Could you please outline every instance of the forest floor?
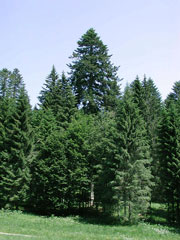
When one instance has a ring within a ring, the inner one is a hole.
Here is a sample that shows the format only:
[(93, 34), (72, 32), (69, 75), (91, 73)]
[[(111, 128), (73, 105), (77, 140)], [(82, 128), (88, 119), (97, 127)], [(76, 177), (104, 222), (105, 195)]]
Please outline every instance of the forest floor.
[(164, 209), (158, 205), (154, 205), (149, 222), (142, 222), (137, 225), (130, 225), (112, 224), (111, 222), (103, 221), (101, 219), (93, 217), (82, 217), (78, 216), (64, 217), (54, 217), (56, 216), (47, 217), (30, 214), (23, 213), (19, 211), (0, 211), (0, 240), (25, 240), (29, 239), (40, 240), (99, 240), (180, 240), (180, 228), (175, 227), (167, 225), (164, 216)]

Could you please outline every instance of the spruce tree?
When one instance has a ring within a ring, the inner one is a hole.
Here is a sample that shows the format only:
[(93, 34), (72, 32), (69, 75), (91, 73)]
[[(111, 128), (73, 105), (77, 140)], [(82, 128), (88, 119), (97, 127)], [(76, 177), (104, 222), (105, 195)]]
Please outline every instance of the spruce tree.
[(8, 97), (9, 95), (9, 87), (10, 83), (11, 71), (9, 71), (9, 70), (5, 68), (1, 70), (0, 73), (0, 99), (4, 98), (5, 96)]
[(29, 204), (31, 208), (35, 211), (42, 213), (48, 214), (53, 213), (58, 213), (63, 210), (67, 208), (67, 205), (65, 197), (67, 185), (66, 177), (67, 173), (66, 163), (65, 148), (66, 144), (65, 133), (62, 128), (58, 127), (56, 119), (51, 109), (44, 109), (44, 108), (39, 110), (34, 109), (33, 114), (33, 120), (32, 122), (34, 130), (34, 157), (30, 167), (32, 177), (30, 185), (30, 199)]
[(93, 118), (80, 112), (75, 115), (72, 121), (69, 125), (66, 131), (67, 136), (66, 145), (67, 167), (68, 172), (67, 176), (68, 184), (67, 198), (69, 202), (68, 207), (71, 208), (77, 208), (85, 207), (84, 203), (90, 203), (91, 194), (92, 172), (92, 158), (90, 158), (92, 150), (92, 142), (90, 142), (94, 126)]
[(160, 123), (161, 117), (162, 107), (162, 103), (160, 94), (152, 79), (151, 78), (147, 79), (146, 75), (141, 83), (138, 77), (137, 77), (135, 81), (131, 84), (131, 88), (133, 92), (134, 103), (135, 102), (139, 108), (140, 113), (143, 118), (145, 122), (147, 134), (147, 138), (149, 142), (150, 148), (150, 153), (152, 160), (151, 166), (155, 184), (153, 188), (152, 195), (152, 200), (157, 201), (159, 201), (159, 191), (161, 187), (160, 185), (159, 178), (159, 168), (158, 147), (158, 128)]
[(169, 101), (177, 102), (180, 98), (180, 81), (178, 81), (174, 83), (173, 87), (172, 91), (173, 90), (168, 96), (166, 100), (166, 104), (168, 104)]
[[(133, 101), (132, 93), (129, 88), (126, 88), (123, 98), (118, 105), (116, 117), (116, 135), (112, 129), (111, 138), (111, 143), (109, 137), (107, 138), (110, 153), (107, 158), (102, 163), (102, 169), (100, 182), (105, 180), (104, 189), (105, 194), (102, 199), (103, 203), (109, 202), (116, 211), (121, 215), (121, 209), (124, 209), (124, 218), (133, 221), (137, 220), (139, 214), (146, 214), (151, 192), (151, 178), (150, 163), (151, 161), (149, 151), (149, 146), (146, 137), (146, 133), (144, 121), (139, 113), (139, 110), (137, 106)], [(106, 199), (103, 199), (105, 195)]]
[(135, 80), (131, 83), (131, 86), (130, 86), (133, 92), (133, 95), (134, 101), (138, 107), (141, 114), (143, 115), (145, 106), (144, 100), (145, 94), (142, 84), (142, 83), (139, 78), (138, 75)]
[(117, 198), (121, 198), (117, 200), (123, 201), (124, 214), (130, 220), (136, 219), (139, 213), (143, 214), (146, 213), (151, 193), (151, 184), (152, 186), (151, 177), (150, 165), (151, 161), (149, 147), (148, 142), (146, 138), (146, 131), (144, 122), (140, 114), (137, 105), (133, 101), (132, 92), (127, 88), (121, 103), (118, 108), (116, 118), (118, 135), (119, 151), (116, 157), (117, 162), (119, 166), (117, 170), (116, 177), (113, 183), (114, 184), (114, 188), (117, 192)]
[(29, 165), (28, 158), (30, 154), (32, 142), (30, 121), (30, 117), (31, 111), (28, 96), (23, 86), (19, 91), (19, 95), (16, 100), (12, 100), (7, 112), (8, 114), (4, 122), (4, 126), (6, 126), (5, 132), (4, 143), (4, 148), (1, 153), (2, 163), (0, 167), (1, 176), (0, 187), (0, 198), (3, 206), (11, 208), (17, 208), (21, 206), (25, 206), (27, 204), (29, 183), (30, 182)]
[(56, 101), (55, 106), (56, 110), (54, 111), (58, 124), (59, 125), (65, 128), (67, 128), (68, 124), (70, 123), (72, 118), (77, 111), (76, 102), (75, 97), (72, 92), (72, 88), (68, 80), (63, 72), (61, 76), (57, 82), (56, 88), (55, 93), (56, 91)]
[(55, 89), (57, 82), (57, 81), (59, 78), (58, 73), (57, 73), (55, 68), (53, 64), (53, 66), (51, 72), (48, 76), (46, 80), (43, 88), (40, 93), (39, 99), (40, 103), (40, 106), (44, 106), (42, 107), (47, 108), (54, 106), (55, 98)]
[(0, 98), (8, 97), (9, 98), (14, 98), (14, 99), (18, 97), (19, 91), (23, 86), (23, 79), (21, 75), (19, 70), (16, 67), (12, 72), (5, 68), (0, 71)]
[(60, 78), (56, 71), (54, 65), (52, 69), (52, 70), (45, 83), (43, 89), (40, 93), (39, 99), (40, 101), (40, 107), (46, 109), (51, 109), (56, 119), (59, 126), (66, 128), (68, 124), (71, 120), (71, 118), (75, 113), (77, 108), (76, 107), (75, 97), (73, 96), (72, 89), (70, 85), (68, 80), (63, 72), (61, 77)]
[(99, 121), (97, 123), (98, 127), (97, 134), (97, 142), (94, 147), (94, 151), (96, 158), (95, 165), (96, 163), (95, 172), (95, 203), (101, 203), (103, 207), (104, 212), (110, 214), (116, 209), (118, 204), (114, 198), (115, 192), (112, 187), (112, 180), (115, 179), (116, 171), (116, 165), (115, 160), (117, 152), (117, 131), (114, 114), (111, 112), (106, 113), (102, 113), (99, 117)]
[(108, 55), (108, 48), (103, 43), (97, 34), (94, 29), (91, 28), (82, 36), (78, 42), (78, 47), (73, 53), (71, 57), (72, 63), (68, 65), (71, 71), (70, 74), (70, 81), (77, 99), (78, 106), (83, 108), (86, 113), (96, 113), (103, 109), (113, 109), (116, 105), (117, 97), (119, 96), (119, 92), (117, 72), (118, 68), (113, 65), (110, 60), (111, 55)]
[(16, 67), (11, 74), (10, 77), (9, 85), (10, 91), (10, 96), (13, 98), (17, 98), (20, 93), (20, 89), (24, 88), (23, 87), (23, 80), (22, 75), (21, 75), (19, 70)]
[(180, 120), (179, 103), (178, 99), (170, 99), (169, 96), (174, 96), (173, 95), (169, 95), (166, 101), (166, 107), (164, 110), (163, 116), (159, 130), (159, 138), (160, 168), (161, 184), (163, 187), (162, 191), (163, 195), (163, 201), (168, 204), (168, 220), (172, 222), (180, 222), (180, 189), (179, 187), (180, 175), (179, 171), (180, 167)]

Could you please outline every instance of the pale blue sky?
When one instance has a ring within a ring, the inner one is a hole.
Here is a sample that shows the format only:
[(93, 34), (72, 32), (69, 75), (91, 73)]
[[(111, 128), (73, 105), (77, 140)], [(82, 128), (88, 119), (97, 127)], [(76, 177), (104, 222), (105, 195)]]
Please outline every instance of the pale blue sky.
[(93, 27), (107, 46), (110, 54), (113, 54), (112, 61), (115, 65), (120, 65), (119, 73), (119, 77), (124, 79), (121, 85), (125, 86), (127, 82), (133, 81), (138, 74), (142, 78), (144, 74), (153, 79), (164, 99), (170, 91), (175, 81), (180, 81), (180, 0), (0, 0), (0, 69), (5, 68), (12, 70), (17, 67), (23, 76), (31, 101), (32, 106), (37, 102), (37, 97), (42, 87), (46, 77), (50, 73), (53, 63), (59, 73), (68, 71), (66, 64), (70, 62), (69, 57), (77, 46), (77, 41), (89, 28)]

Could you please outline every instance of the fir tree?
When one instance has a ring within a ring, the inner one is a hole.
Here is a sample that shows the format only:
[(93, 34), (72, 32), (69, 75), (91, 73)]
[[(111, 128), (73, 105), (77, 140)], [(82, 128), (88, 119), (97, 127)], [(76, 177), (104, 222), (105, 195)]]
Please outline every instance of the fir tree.
[(67, 188), (66, 171), (67, 173), (66, 165), (66, 161), (64, 141), (65, 141), (63, 132), (55, 130), (51, 132), (47, 137), (41, 144), (35, 158), (31, 165), (31, 169), (32, 179), (30, 187), (31, 193), (30, 200), (31, 208), (42, 213), (50, 214), (54, 213), (58, 213), (63, 210), (67, 208), (67, 202), (65, 198)]
[(17, 98), (20, 93), (22, 88), (23, 88), (23, 79), (21, 75), (19, 70), (18, 69), (14, 69), (12, 73), (11, 73), (9, 85), (10, 90), (10, 94), (12, 98)]
[(39, 99), (41, 104), (40, 103), (41, 108), (50, 109), (51, 109), (56, 119), (59, 126), (66, 128), (72, 117), (76, 111), (76, 105), (75, 98), (72, 93), (72, 89), (63, 71), (62, 75), (60, 79), (54, 67), (54, 65), (50, 74), (46, 80), (45, 86), (41, 92), (40, 95)]
[(168, 96), (166, 100), (166, 104), (168, 104), (169, 101), (172, 101), (177, 102), (180, 98), (180, 81), (176, 82), (175, 82), (172, 90), (173, 90)]
[(68, 175), (67, 173), (68, 185), (67, 198), (69, 202), (68, 206), (69, 208), (76, 207), (84, 207), (84, 202), (90, 202), (91, 184), (92, 180), (91, 176), (92, 170), (92, 163), (90, 162), (89, 155), (91, 150), (90, 141), (91, 132), (93, 131), (93, 120), (91, 116), (89, 116), (79, 113), (75, 115), (72, 121), (69, 125), (66, 132), (67, 133), (66, 150), (67, 161), (67, 165)]
[(106, 194), (102, 197), (107, 196), (104, 200), (103, 198), (104, 203), (109, 202), (120, 215), (120, 209), (124, 208), (124, 217), (131, 221), (137, 220), (139, 213), (144, 214), (146, 212), (150, 198), (151, 188), (151, 180), (150, 163), (149, 146), (146, 139), (146, 132), (143, 120), (139, 113), (138, 107), (133, 101), (132, 94), (128, 87), (117, 109), (116, 120), (116, 128), (117, 134), (113, 134), (113, 129), (111, 134), (114, 135), (114, 141), (112, 136), (111, 138), (112, 144), (109, 140), (109, 136), (107, 141), (110, 143), (109, 148), (110, 155), (107, 160), (105, 159), (102, 163), (102, 170), (100, 182), (105, 180), (104, 188), (103, 190)]
[(55, 100), (55, 89), (57, 82), (57, 81), (59, 78), (59, 77), (54, 66), (54, 64), (51, 71), (51, 72), (48, 76), (45, 82), (43, 89), (41, 90), (39, 98), (40, 104), (42, 106), (45, 108), (48, 108), (54, 106)]
[(11, 71), (8, 71), (10, 70), (4, 68), (4, 70), (3, 68), (0, 72), (0, 99), (4, 98), (6, 95), (6, 98), (9, 94), (9, 87), (10, 83)]
[(1, 153), (2, 161), (3, 162), (0, 167), (1, 174), (1, 178), (0, 185), (1, 185), (0, 198), (4, 207), (17, 208), (20, 206), (25, 206), (27, 202), (28, 196), (28, 191), (30, 179), (28, 158), (31, 150), (32, 141), (31, 132), (30, 119), (30, 115), (31, 111), (28, 96), (23, 86), (19, 91), (21, 91), (17, 99), (11, 102), (9, 106), (8, 113), (4, 122), (4, 126), (6, 126), (4, 141), (4, 148)]
[(56, 96), (55, 113), (56, 118), (59, 125), (65, 128), (67, 128), (68, 124), (70, 123), (72, 118), (77, 111), (76, 102), (75, 98), (72, 92), (72, 89), (68, 80), (63, 72), (61, 77), (57, 82), (56, 88), (55, 93), (56, 91)]
[(141, 82), (138, 76), (137, 76), (135, 80), (132, 82), (131, 86), (132, 92), (133, 90), (133, 95), (134, 101), (138, 107), (141, 114), (143, 114), (143, 113), (145, 106), (144, 99), (145, 93)]
[(117, 154), (116, 159), (118, 166), (116, 176), (112, 184), (114, 184), (114, 188), (117, 192), (116, 199), (123, 201), (124, 215), (126, 217), (131, 221), (133, 218), (137, 218), (138, 213), (144, 214), (147, 210), (148, 204), (150, 199), (151, 189), (152, 184), (151, 180), (150, 161), (151, 163), (148, 141), (147, 143), (145, 125), (143, 120), (139, 113), (139, 109), (138, 109), (136, 104), (134, 104), (132, 95), (131, 90), (127, 88), (121, 103), (118, 108), (116, 117), (117, 125), (119, 149)]
[(160, 185), (159, 178), (159, 168), (158, 147), (158, 129), (161, 118), (162, 106), (161, 97), (159, 92), (152, 79), (151, 78), (147, 79), (146, 75), (141, 83), (137, 76), (135, 81), (131, 84), (131, 89), (132, 87), (134, 101), (137, 105), (139, 108), (140, 113), (144, 120), (146, 125), (147, 137), (150, 147), (150, 153), (152, 160), (151, 166), (155, 184), (153, 188), (152, 195), (152, 199), (158, 201), (156, 200), (160, 200), (159, 197), (159, 191), (161, 187)]
[(98, 125), (98, 130), (97, 134), (98, 136), (97, 142), (95, 146), (94, 153), (96, 154), (95, 181), (95, 202), (101, 203), (105, 212), (111, 214), (116, 207), (117, 207), (116, 202), (114, 198), (115, 193), (112, 187), (111, 181), (115, 179), (116, 169), (115, 157), (117, 153), (117, 131), (114, 114), (111, 112), (107, 113), (102, 113), (99, 120)]
[(72, 62), (69, 66), (71, 70), (70, 75), (70, 79), (74, 92), (76, 96), (78, 105), (83, 108), (86, 113), (96, 113), (104, 108), (107, 109), (113, 109), (116, 105), (117, 97), (119, 96), (119, 92), (117, 72), (118, 68), (113, 65), (110, 60), (111, 55), (108, 55), (108, 48), (103, 43), (100, 39), (95, 31), (91, 28), (84, 34), (78, 42), (78, 47), (73, 53), (71, 57)]
[(163, 197), (164, 202), (168, 204), (168, 209), (169, 213), (168, 215), (169, 221), (176, 222), (180, 222), (180, 187), (179, 189), (180, 174), (179, 172), (180, 166), (180, 115), (179, 110), (177, 104), (174, 100), (169, 102), (169, 98), (168, 96), (167, 106), (164, 110), (164, 112), (160, 127), (159, 134), (160, 144), (159, 148), (160, 156), (160, 162), (161, 184), (163, 187), (162, 191)]
[(2, 98), (6, 97), (11, 98), (17, 98), (20, 90), (23, 86), (23, 82), (22, 77), (19, 70), (17, 68), (12, 71), (12, 72), (5, 68), (0, 71), (0, 97)]

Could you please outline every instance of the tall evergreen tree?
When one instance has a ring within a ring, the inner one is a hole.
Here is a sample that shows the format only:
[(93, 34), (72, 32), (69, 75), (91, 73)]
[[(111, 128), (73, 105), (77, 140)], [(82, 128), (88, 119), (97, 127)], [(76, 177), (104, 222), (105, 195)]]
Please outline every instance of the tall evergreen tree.
[(113, 65), (110, 60), (111, 55), (108, 55), (108, 48), (103, 43), (98, 36), (94, 29), (91, 28), (84, 34), (78, 42), (78, 47), (73, 53), (71, 57), (72, 62), (69, 66), (71, 70), (70, 75), (70, 79), (74, 92), (76, 96), (78, 105), (83, 108), (86, 113), (96, 113), (104, 108), (105, 109), (113, 109), (116, 105), (117, 97), (119, 96), (119, 92), (117, 72), (118, 68)]
[(6, 127), (4, 142), (4, 148), (1, 153), (2, 163), (0, 167), (1, 176), (0, 177), (0, 198), (3, 206), (16, 208), (20, 206), (25, 206), (27, 202), (30, 177), (29, 170), (29, 166), (28, 157), (30, 153), (31, 149), (32, 142), (30, 121), (30, 117), (31, 111), (28, 96), (23, 86), (19, 91), (20, 91), (18, 98), (11, 103), (8, 110), (8, 114), (4, 123)]
[(180, 81), (176, 81), (178, 82), (175, 82), (172, 90), (173, 90), (168, 96), (166, 100), (166, 104), (170, 101), (172, 101), (177, 102), (180, 98)]
[(146, 136), (146, 131), (144, 122), (140, 114), (137, 105), (133, 101), (132, 92), (127, 88), (123, 97), (122, 102), (119, 106), (116, 117), (119, 143), (119, 151), (116, 157), (119, 168), (117, 170), (116, 177), (114, 181), (114, 188), (117, 192), (117, 197), (123, 201), (124, 213), (125, 217), (128, 212), (128, 219), (131, 220), (134, 218), (136, 218), (138, 213), (144, 214), (146, 212), (150, 198), (151, 192), (151, 188), (152, 184), (151, 179), (152, 177), (150, 169), (150, 164), (151, 160), (150, 156), (149, 145)]
[(137, 77), (136, 79), (131, 85), (131, 86), (133, 93), (134, 102), (136, 103), (139, 108), (140, 113), (144, 120), (146, 125), (147, 137), (150, 147), (150, 153), (152, 160), (151, 166), (155, 184), (153, 188), (152, 195), (152, 199), (158, 201), (156, 200), (160, 200), (159, 197), (159, 191), (161, 187), (160, 185), (159, 178), (159, 168), (158, 147), (158, 129), (160, 122), (161, 118), (162, 106), (161, 97), (159, 92), (152, 79), (151, 78), (147, 79), (146, 75), (141, 83)]
[(40, 105), (46, 108), (48, 108), (54, 106), (55, 100), (55, 90), (57, 82), (57, 81), (59, 78), (58, 73), (57, 73), (55, 68), (53, 64), (53, 66), (51, 72), (48, 76), (46, 80), (43, 88), (40, 93), (39, 99), (40, 103)]
[(139, 112), (137, 105), (133, 101), (132, 94), (128, 87), (117, 109), (116, 122), (116, 127), (117, 135), (114, 136), (114, 140), (111, 144), (109, 148), (112, 152), (107, 160), (103, 161), (102, 168), (103, 169), (100, 175), (100, 182), (105, 180), (104, 188), (103, 191), (106, 192), (107, 199), (103, 199), (103, 195), (102, 201), (111, 203), (115, 208), (119, 213), (121, 208), (124, 208), (124, 217), (131, 221), (137, 219), (139, 213), (143, 214), (146, 212), (150, 198), (151, 188), (151, 180), (150, 163), (149, 146), (146, 137), (146, 132), (144, 122)]
[(131, 86), (132, 92), (133, 90), (133, 95), (134, 101), (139, 108), (140, 113), (143, 115), (145, 106), (144, 97), (145, 97), (145, 93), (141, 82), (138, 76), (137, 76), (135, 80), (132, 82)]
[(23, 82), (22, 77), (19, 70), (16, 67), (12, 72), (5, 68), (0, 71), (0, 98), (8, 97), (11, 98), (17, 98), (20, 90), (23, 86)]
[(39, 99), (41, 108), (50, 109), (51, 109), (53, 113), (56, 118), (58, 125), (63, 127), (67, 127), (67, 125), (70, 121), (72, 116), (73, 116), (76, 111), (76, 106), (75, 97), (73, 96), (72, 89), (63, 71), (61, 78), (60, 76), (60, 79), (54, 67), (54, 65), (50, 74), (46, 80), (45, 85), (40, 93)]
[(179, 171), (180, 167), (180, 108), (180, 93), (179, 82), (176, 82), (173, 87), (173, 91), (170, 93), (165, 101), (165, 106), (163, 116), (159, 130), (159, 138), (160, 146), (159, 144), (160, 159), (160, 163), (161, 183), (163, 186), (163, 199), (168, 205), (169, 215), (168, 213), (169, 221), (176, 222), (180, 222), (180, 191), (179, 187), (180, 175)]
[(9, 86), (12, 99), (13, 98), (17, 98), (20, 93), (22, 88), (23, 88), (23, 80), (22, 75), (21, 75), (19, 70), (16, 67), (11, 74), (10, 79)]
[(55, 113), (56, 118), (59, 125), (65, 128), (67, 128), (68, 124), (70, 123), (72, 118), (77, 111), (76, 102), (75, 97), (72, 92), (72, 88), (68, 80), (63, 72), (61, 76), (57, 82), (56, 91), (56, 102), (55, 106), (56, 110), (54, 111)]
[(117, 152), (117, 131), (114, 114), (113, 115), (111, 111), (107, 113), (102, 113), (99, 120), (98, 125), (98, 135), (99, 135), (97, 140), (99, 140), (96, 145), (94, 151), (96, 155), (96, 161), (95, 190), (95, 202), (100, 203), (102, 204), (103, 208), (106, 213), (112, 213), (112, 211), (116, 208), (117, 210), (117, 202), (114, 198), (115, 193), (112, 187), (112, 180), (115, 179), (116, 171), (116, 165), (115, 160)]
[(4, 68), (4, 70), (3, 68), (0, 72), (0, 99), (4, 98), (6, 95), (6, 98), (9, 94), (9, 87), (10, 83), (11, 71), (8, 71), (10, 70)]
[(85, 202), (88, 203), (90, 202), (91, 187), (92, 179), (92, 169), (93, 167), (92, 158), (90, 158), (92, 150), (92, 143), (90, 142), (94, 129), (94, 122), (92, 117), (84, 114), (80, 112), (74, 117), (72, 121), (69, 125), (66, 131), (67, 135), (66, 146), (67, 166), (68, 174), (67, 173), (68, 185), (67, 198), (69, 201), (69, 208), (76, 207), (83, 207)]
[(180, 171), (179, 173), (180, 165), (180, 113), (179, 113), (176, 105), (172, 102), (173, 103), (168, 104), (168, 108), (164, 110), (163, 118), (161, 124), (159, 134), (160, 132), (160, 157), (161, 183), (163, 187), (162, 190), (164, 203), (168, 203), (168, 209), (169, 213), (168, 216), (170, 221), (176, 222), (180, 222), (180, 189), (179, 185), (180, 179)]

